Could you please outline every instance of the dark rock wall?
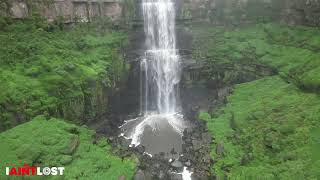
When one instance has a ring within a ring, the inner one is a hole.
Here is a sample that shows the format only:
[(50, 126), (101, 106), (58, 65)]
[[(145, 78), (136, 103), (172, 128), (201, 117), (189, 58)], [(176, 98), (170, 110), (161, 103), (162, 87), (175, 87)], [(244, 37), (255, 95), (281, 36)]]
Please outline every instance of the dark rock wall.
[(93, 81), (85, 84), (82, 88), (82, 94), (74, 98), (70, 98), (58, 105), (56, 112), (52, 112), (51, 116), (59, 117), (64, 118), (70, 120), (76, 120), (81, 123), (87, 123), (96, 119), (100, 119), (107, 114), (109, 108), (108, 104), (110, 96), (112, 96), (113, 90), (109, 88), (106, 88), (103, 84), (98, 81)]
[(320, 26), (320, 0), (286, 0), (284, 9), (282, 12), (282, 17), (281, 15), (282, 20), (292, 25), (297, 24), (307, 25)]
[[(48, 117), (53, 117), (62, 118), (73, 121), (79, 124), (89, 124), (97, 120), (105, 119), (110, 112), (110, 100), (118, 91), (114, 88), (110, 88), (106, 87), (103, 83), (97, 80), (92, 81), (83, 84), (81, 90), (76, 96), (67, 98), (59, 98), (57, 103), (52, 104), (47, 110), (43, 108), (38, 110), (38, 114), (42, 114)], [(34, 117), (34, 114), (30, 115), (27, 110), (28, 110), (28, 104), (19, 105), (19, 106), (8, 104), (2, 104), (0, 107), (0, 115), (6, 114), (10, 114), (10, 124), (3, 124), (7, 121), (0, 121), (0, 132), (17, 125), (28, 121)], [(125, 77), (121, 83), (125, 83)]]
[(180, 19), (204, 20), (218, 24), (240, 24), (254, 22), (278, 21), (282, 21), (291, 25), (299, 25), (320, 26), (320, 0), (185, 0), (181, 8)]
[[(207, 21), (212, 23), (228, 25), (231, 24), (242, 24), (254, 22), (282, 21), (291, 25), (299, 25), (320, 26), (320, 0), (176, 0), (178, 20), (182, 20)], [(124, 14), (132, 17), (125, 17), (133, 20), (137, 20), (141, 21), (141, 0), (46, 0), (42, 1), (38, 0), (29, 1), (25, 0), (14, 0), (10, 1), (3, 1), (1, 5), (2, 9), (0, 15), (5, 14), (14, 18), (23, 18), (28, 16), (35, 7), (40, 10), (41, 15), (48, 19), (48, 21), (52, 21), (62, 16), (66, 22), (74, 22), (76, 21), (87, 22), (96, 17), (109, 17), (114, 20), (118, 20), (122, 18)], [(127, 12), (133, 10), (125, 6), (129, 4), (136, 4), (135, 9), (135, 15)]]

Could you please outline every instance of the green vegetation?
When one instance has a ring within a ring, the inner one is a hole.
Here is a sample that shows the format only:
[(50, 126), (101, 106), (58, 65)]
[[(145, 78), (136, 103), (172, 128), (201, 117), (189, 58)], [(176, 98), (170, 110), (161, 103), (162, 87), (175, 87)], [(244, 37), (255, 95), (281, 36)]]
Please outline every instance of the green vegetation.
[(197, 50), (193, 53), (196, 58), (204, 58), (209, 61), (208, 72), (211, 79), (218, 79), (225, 84), (227, 84), (236, 78), (240, 77), (244, 74), (256, 77), (260, 77), (262, 72), (256, 69), (263, 65), (269, 66), (277, 70), (282, 77), (294, 83), (301, 88), (305, 90), (316, 92), (320, 90), (320, 59), (320, 32), (318, 28), (302, 27), (291, 27), (275, 24), (261, 24), (247, 27), (242, 27), (234, 29), (227, 29), (223, 27), (193, 26), (193, 32), (196, 38), (194, 46)]
[(0, 129), (7, 129), (41, 114), (48, 116), (63, 117), (70, 120), (77, 119), (79, 123), (85, 121), (95, 118), (97, 111), (95, 108), (108, 109), (104, 104), (99, 104), (98, 100), (107, 96), (107, 92), (115, 88), (122, 78), (128, 67), (124, 62), (118, 50), (127, 43), (127, 35), (119, 30), (115, 31), (106, 24), (94, 22), (90, 24), (82, 24), (76, 25), (70, 29), (66, 27), (59, 21), (53, 24), (48, 24), (38, 16), (34, 15), (29, 18), (22, 21), (13, 21), (7, 18), (1, 18), (0, 43)]
[[(112, 154), (111, 147), (104, 137), (93, 145), (95, 132), (83, 126), (74, 125), (52, 117), (62, 117), (77, 124), (82, 124), (108, 111), (108, 98), (111, 94), (122, 82), (129, 67), (124, 61), (120, 51), (128, 42), (126, 33), (115, 26), (107, 19), (102, 19), (86, 24), (75, 24), (69, 27), (64, 24), (63, 19), (58, 18), (56, 22), (49, 24), (33, 11), (33, 15), (23, 20), (15, 20), (0, 16), (0, 131), (5, 131), (0, 134), (0, 169), (4, 170), (6, 166), (13, 167), (21, 167), (25, 164), (43, 167), (60, 166), (65, 166), (65, 174), (62, 179), (97, 179), (104, 177), (116, 180), (121, 176), (131, 179), (135, 171), (135, 163), (133, 158), (127, 159), (122, 159)], [(1, 172), (0, 179), (5, 179), (4, 174)], [(53, 177), (49, 178), (60, 179), (61, 177)]]
[[(134, 159), (126, 159), (122, 160), (114, 155), (110, 152), (110, 146), (105, 139), (101, 139), (97, 144), (92, 144), (93, 131), (89, 130), (84, 126), (81, 127), (67, 123), (58, 119), (53, 119), (47, 120), (42, 116), (38, 116), (31, 121), (18, 126), (0, 134), (0, 159), (1, 163), (0, 167), (3, 171), (7, 167), (21, 167), (25, 164), (41, 167), (64, 166), (65, 168), (63, 179), (98, 179), (101, 177), (107, 177), (111, 180), (117, 180), (120, 176), (124, 176), (128, 179), (132, 178), (135, 168)], [(0, 179), (5, 179), (4, 173), (1, 172)], [(55, 176), (49, 177), (61, 179), (61, 177)]]
[[(221, 27), (194, 27), (193, 32), (197, 35), (194, 54), (198, 59), (205, 59), (209, 66), (205, 71), (211, 80), (218, 80), (226, 84), (241, 83), (236, 86), (232, 95), (228, 97), (228, 102), (225, 107), (221, 107), (218, 111), (209, 113), (201, 112), (199, 117), (207, 122), (208, 128), (215, 139), (212, 148), (211, 155), (215, 162), (212, 168), (212, 173), (217, 175), (220, 180), (225, 177), (232, 179), (320, 179), (320, 157), (319, 151), (320, 123), (320, 97), (318, 93), (320, 86), (319, 80), (320, 54), (319, 29), (306, 27), (290, 27), (274, 24), (265, 24), (233, 29), (228, 29)], [(256, 70), (262, 66), (267, 66), (277, 71), (279, 75), (267, 77)], [(244, 81), (233, 79), (249, 75), (261, 80), (252, 81), (248, 79)]]
[[(313, 151), (316, 147), (314, 144), (316, 139), (312, 139), (314, 133), (320, 131), (320, 96), (314, 94), (302, 93), (294, 86), (285, 82), (277, 76), (238, 85), (235, 89), (234, 93), (229, 97), (227, 106), (212, 115), (205, 113), (201, 113), (200, 117), (208, 122), (208, 129), (214, 135), (216, 143), (212, 145), (212, 157), (217, 161), (213, 170), (220, 178), (225, 174), (231, 179), (316, 179), (320, 177), (320, 159), (314, 156)], [(217, 146), (224, 148), (223, 152), (217, 152)]]

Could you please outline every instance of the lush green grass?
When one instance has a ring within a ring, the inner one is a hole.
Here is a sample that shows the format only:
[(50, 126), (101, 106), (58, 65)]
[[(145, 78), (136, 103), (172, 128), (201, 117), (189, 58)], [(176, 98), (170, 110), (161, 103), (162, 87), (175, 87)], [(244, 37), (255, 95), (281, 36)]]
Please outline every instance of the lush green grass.
[[(228, 104), (219, 111), (211, 115), (207, 113), (201, 113), (200, 118), (208, 121), (208, 128), (215, 138), (216, 143), (212, 144), (212, 157), (216, 162), (213, 168), (213, 172), (221, 178), (225, 175), (231, 179), (316, 179), (320, 178), (320, 169), (319, 147), (320, 113), (320, 95), (304, 93), (293, 85), (287, 83), (277, 76), (274, 76), (251, 82), (237, 85), (233, 93), (228, 99)], [(224, 152), (219, 154), (216, 150), (217, 146), (224, 147)]]
[(11, 22), (9, 19), (6, 26), (0, 30), (0, 125), (0, 129), (8, 128), (33, 117), (40, 114), (54, 115), (58, 115), (64, 105), (72, 102), (75, 104), (82, 104), (75, 101), (82, 101), (91, 94), (97, 93), (95, 87), (100, 86), (101, 88), (110, 89), (114, 88), (123, 75), (127, 67), (119, 54), (119, 49), (127, 43), (127, 38), (126, 33), (119, 31), (115, 31), (108, 27), (103, 28), (90, 24), (80, 24), (68, 29), (46, 24), (42, 19), (31, 17), (33, 18), (22, 21)]
[(320, 40), (320, 28), (301, 27), (297, 26), (291, 27), (275, 24), (262, 24), (260, 25), (253, 25), (246, 27), (241, 27), (233, 29), (228, 29), (223, 27), (203, 26), (196, 26), (192, 27), (195, 38), (194, 43), (195, 47), (194, 56), (204, 58), (208, 60), (210, 74), (212, 78), (220, 77), (226, 84), (228, 81), (228, 74), (235, 74), (244, 71), (253, 71), (249, 69), (240, 70), (245, 66), (253, 66), (257, 64), (263, 64), (277, 69), (282, 76), (293, 82), (303, 89), (316, 92), (320, 89)]
[[(64, 179), (97, 179), (104, 177), (116, 180), (123, 175), (128, 179), (132, 178), (135, 170), (134, 159), (121, 159), (110, 152), (111, 148), (106, 139), (101, 139), (97, 144), (93, 144), (93, 136), (95, 132), (84, 126), (80, 127), (51, 117), (60, 116), (65, 116), (67, 113), (74, 117), (81, 113), (85, 114), (87, 119), (96, 113), (94, 108), (107, 108), (95, 102), (101, 100), (105, 91), (115, 89), (128, 67), (125, 63), (119, 51), (127, 42), (127, 34), (119, 30), (115, 31), (110, 27), (103, 26), (98, 23), (74, 25), (71, 29), (59, 24), (48, 24), (36, 15), (21, 21), (13, 21), (9, 19), (1, 18), (0, 41), (0, 131), (22, 124), (0, 134), (0, 167), (3, 171), (6, 166), (13, 166), (20, 167), (25, 164), (39, 166), (65, 166), (65, 172)], [(74, 122), (81, 123), (82, 119), (72, 118)], [(4, 174), (0, 173), (0, 179), (5, 179)], [(23, 124), (27, 119), (32, 121)], [(93, 107), (98, 105), (102, 107)]]
[[(58, 119), (54, 119), (46, 120), (43, 116), (39, 116), (30, 121), (0, 134), (0, 159), (1, 163), (0, 167), (3, 171), (7, 166), (12, 167), (21, 167), (25, 164), (38, 166), (42, 167), (63, 166), (65, 167), (65, 172), (64, 179), (98, 179), (101, 177), (107, 177), (112, 180), (116, 180), (123, 175), (128, 179), (132, 178), (135, 168), (133, 159), (128, 159), (122, 160), (110, 153), (110, 147), (105, 139), (101, 139), (97, 144), (92, 144), (92, 136), (94, 135), (94, 131), (90, 130), (85, 127), (81, 127), (67, 123)], [(1, 172), (0, 179), (5, 179), (4, 173)]]
[(195, 45), (194, 56), (199, 59), (205, 59), (209, 65), (206, 71), (211, 79), (220, 79), (224, 85), (235, 83), (232, 79), (238, 78), (245, 72), (247, 77), (249, 73), (259, 74), (259, 66), (264, 65), (270, 67), (279, 72), (280, 75), (237, 85), (226, 106), (213, 114), (201, 113), (200, 118), (208, 121), (208, 128), (216, 140), (212, 147), (211, 155), (215, 161), (212, 171), (221, 179), (226, 176), (230, 179), (320, 179), (319, 136), (320, 128), (320, 99), (319, 95), (320, 83), (320, 52), (320, 30), (316, 28), (302, 27), (297, 26), (291, 27), (275, 24), (263, 24), (231, 29), (223, 27), (199, 26), (191, 27), (195, 37)]

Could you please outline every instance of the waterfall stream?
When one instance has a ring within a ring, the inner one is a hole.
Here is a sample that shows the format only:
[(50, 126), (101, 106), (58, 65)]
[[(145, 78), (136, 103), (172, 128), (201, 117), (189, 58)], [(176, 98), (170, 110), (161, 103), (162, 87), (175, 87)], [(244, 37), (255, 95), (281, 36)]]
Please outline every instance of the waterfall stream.
[(179, 85), (181, 73), (181, 63), (176, 45), (175, 22), (175, 5), (173, 1), (167, 0), (143, 0), (142, 3), (143, 16), (144, 20), (145, 42), (147, 48), (143, 57), (140, 63), (141, 75), (141, 94), (140, 105), (141, 117), (128, 121), (121, 127), (125, 132), (125, 136), (132, 139), (132, 143), (136, 146), (140, 144), (146, 147), (146, 152), (153, 154), (161, 152), (168, 152), (171, 150), (177, 151), (181, 150), (181, 139), (182, 133), (186, 126), (181, 113), (181, 109), (179, 97)]
[(177, 86), (180, 81), (180, 60), (176, 50), (175, 23), (175, 8), (174, 3), (166, 0), (160, 1), (143, 0), (143, 7), (144, 25), (146, 40), (146, 45), (149, 49), (145, 51), (145, 56), (142, 62), (145, 73), (145, 89), (144, 93), (145, 103), (144, 114), (147, 114), (151, 111), (155, 111), (159, 114), (174, 114), (179, 110), (177, 93), (178, 91)]

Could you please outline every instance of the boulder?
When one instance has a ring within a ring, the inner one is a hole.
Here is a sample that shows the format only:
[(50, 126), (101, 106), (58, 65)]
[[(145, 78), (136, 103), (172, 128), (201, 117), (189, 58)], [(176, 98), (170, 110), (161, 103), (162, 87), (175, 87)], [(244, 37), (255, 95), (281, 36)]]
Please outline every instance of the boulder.
[(140, 154), (143, 154), (145, 151), (145, 147), (141, 145), (139, 145), (135, 147), (136, 151)]
[(218, 143), (216, 147), (216, 153), (219, 155), (223, 155), (225, 150), (224, 151), (224, 147), (223, 142), (219, 143)]
[(190, 167), (191, 165), (191, 163), (189, 159), (188, 161), (184, 163), (187, 167)]
[(146, 180), (146, 178), (144, 172), (142, 170), (138, 170), (134, 177), (134, 180)]
[(142, 170), (138, 170), (135, 175), (133, 179), (136, 180), (152, 180), (151, 174)]
[(198, 150), (202, 147), (202, 143), (201, 140), (192, 140), (192, 143), (194, 150)]
[(182, 174), (177, 174), (175, 173), (171, 175), (171, 180), (183, 180)]
[(183, 164), (178, 160), (176, 160), (172, 162), (171, 165), (173, 167), (178, 168), (182, 168), (183, 166)]

